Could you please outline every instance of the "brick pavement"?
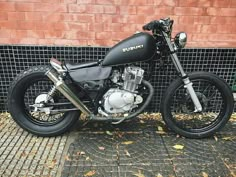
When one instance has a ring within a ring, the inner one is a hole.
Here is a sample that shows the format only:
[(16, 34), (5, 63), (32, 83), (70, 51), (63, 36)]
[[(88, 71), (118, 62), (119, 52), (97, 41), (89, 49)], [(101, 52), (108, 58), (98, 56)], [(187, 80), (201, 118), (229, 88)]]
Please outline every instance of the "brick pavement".
[[(166, 131), (162, 122), (154, 120), (138, 120), (129, 122), (116, 126), (112, 126), (107, 123), (102, 123), (92, 122), (88, 123), (81, 121), (77, 124), (71, 132), (59, 137), (44, 138), (35, 136), (21, 129), (13, 121), (8, 114), (0, 114), (0, 177), (59, 177), (76, 176), (81, 177), (83, 176), (126, 177), (132, 176), (145, 177), (199, 176), (230, 176), (236, 175), (236, 159), (235, 155), (236, 149), (236, 121), (229, 122), (225, 128), (213, 138), (194, 140), (182, 138)], [(184, 147), (181, 151), (172, 147), (177, 144)], [(164, 127), (164, 131), (158, 131), (159, 127)]]
[(50, 177), (57, 176), (63, 157), (63, 151), (65, 147), (66, 143), (68, 139), (68, 133), (63, 136), (48, 138), (44, 138), (35, 136), (27, 132), (22, 129), (12, 120), (8, 114), (1, 114), (0, 117), (0, 176), (5, 177), (36, 177), (34, 176), (43, 177)]

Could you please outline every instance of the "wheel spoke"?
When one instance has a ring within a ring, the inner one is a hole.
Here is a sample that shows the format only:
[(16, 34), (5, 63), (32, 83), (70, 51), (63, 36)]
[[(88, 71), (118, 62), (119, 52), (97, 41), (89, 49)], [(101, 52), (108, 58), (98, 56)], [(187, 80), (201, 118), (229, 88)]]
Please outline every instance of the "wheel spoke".
[[(222, 106), (222, 97), (218, 89), (212, 83), (207, 81), (208, 80), (194, 80), (196, 81), (192, 81), (194, 86), (194, 89), (203, 108), (203, 110), (202, 114), (192, 112), (194, 111), (194, 106), (190, 97), (191, 96), (186, 96), (186, 99), (183, 98), (183, 96), (180, 96), (180, 93), (185, 93), (186, 88), (185, 90), (184, 86), (181, 87), (175, 91), (175, 95), (173, 96), (172, 105), (172, 111), (173, 118), (176, 124), (182, 129), (197, 129), (206, 127), (210, 125), (215, 121), (219, 114)], [(214, 114), (210, 114), (213, 110)], [(214, 101), (210, 103), (210, 101)]]

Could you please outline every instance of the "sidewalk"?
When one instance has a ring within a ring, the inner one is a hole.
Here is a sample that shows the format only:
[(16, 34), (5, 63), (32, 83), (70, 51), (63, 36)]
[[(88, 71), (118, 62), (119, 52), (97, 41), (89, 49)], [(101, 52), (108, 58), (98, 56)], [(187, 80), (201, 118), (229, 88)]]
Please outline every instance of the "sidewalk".
[(13, 122), (9, 115), (1, 114), (0, 117), (0, 176), (23, 176), (34, 176), (57, 177), (76, 176), (81, 177), (85, 176), (124, 177), (134, 176), (139, 177), (162, 177), (185, 176), (201, 176), (205, 177), (209, 176), (235, 176), (236, 172), (236, 120), (230, 121), (224, 129), (213, 138), (199, 140), (187, 139), (179, 137), (171, 133), (167, 133), (161, 121), (146, 119), (138, 119), (134, 121), (124, 123), (114, 127), (106, 123), (89, 122), (82, 121), (77, 124), (71, 132), (60, 137), (52, 138), (45, 138), (37, 137), (24, 131)]

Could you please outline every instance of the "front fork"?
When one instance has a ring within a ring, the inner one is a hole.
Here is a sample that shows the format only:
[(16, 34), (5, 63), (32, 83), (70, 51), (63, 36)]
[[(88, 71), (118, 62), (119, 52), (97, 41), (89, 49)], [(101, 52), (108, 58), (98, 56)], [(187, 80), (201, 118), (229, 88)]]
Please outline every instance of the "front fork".
[(190, 80), (188, 76), (184, 71), (182, 66), (176, 54), (173, 46), (170, 39), (167, 34), (163, 32), (163, 34), (168, 45), (171, 53), (171, 58), (174, 64), (174, 65), (179, 73), (181, 74), (182, 80), (184, 82), (184, 86), (189, 94), (195, 106), (195, 108), (194, 112), (200, 112), (202, 111), (202, 107), (200, 102), (197, 96), (195, 90), (194, 92), (193, 84)]

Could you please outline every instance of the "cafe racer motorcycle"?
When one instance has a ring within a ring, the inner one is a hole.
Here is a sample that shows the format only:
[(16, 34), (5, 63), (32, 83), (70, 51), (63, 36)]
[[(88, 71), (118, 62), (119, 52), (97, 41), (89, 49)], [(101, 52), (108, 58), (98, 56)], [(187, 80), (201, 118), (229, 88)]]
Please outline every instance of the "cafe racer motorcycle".
[[(143, 30), (152, 32), (138, 32), (117, 44), (110, 49), (103, 60), (76, 64), (65, 62), (61, 62), (53, 58), (50, 61), (50, 66), (38, 66), (32, 67), (24, 71), (17, 76), (9, 88), (8, 105), (9, 111), (13, 119), (24, 129), (34, 134), (41, 136), (54, 136), (62, 134), (71, 128), (75, 123), (82, 113), (90, 120), (105, 121), (109, 121), (113, 124), (118, 124), (122, 122), (136, 117), (145, 110), (150, 102), (155, 92), (149, 80), (153, 72), (156, 60), (161, 60), (165, 62), (166, 57), (170, 58), (176, 69), (178, 77), (169, 85), (162, 97), (160, 110), (165, 123), (171, 130), (180, 135), (191, 138), (201, 138), (209, 136), (218, 131), (228, 122), (233, 110), (233, 98), (231, 90), (225, 81), (214, 74), (205, 72), (195, 72), (187, 74), (185, 73), (175, 51), (186, 46), (187, 36), (185, 32), (180, 32), (172, 40), (171, 36), (173, 20), (167, 18), (165, 19), (155, 20), (143, 26)], [(149, 63), (149, 70), (147, 71), (135, 64), (138, 62), (144, 62)]]

